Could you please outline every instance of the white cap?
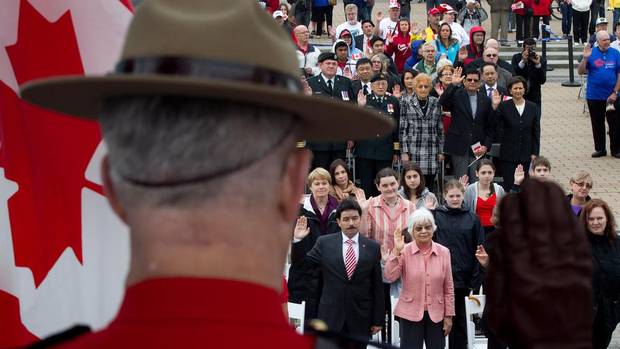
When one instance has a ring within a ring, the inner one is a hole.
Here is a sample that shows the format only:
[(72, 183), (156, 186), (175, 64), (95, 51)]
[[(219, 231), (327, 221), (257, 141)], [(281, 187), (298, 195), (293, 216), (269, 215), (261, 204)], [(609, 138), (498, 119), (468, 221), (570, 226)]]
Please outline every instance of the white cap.
[(598, 17), (596, 21), (596, 25), (603, 24), (608, 24), (608, 22), (606, 18), (604, 17)]
[(391, 9), (392, 8), (400, 8), (400, 4), (399, 4), (398, 0), (389, 0), (389, 6), (387, 6)]
[(466, 3), (475, 3), (478, 1), (474, 0), (466, 0)]
[(272, 15), (274, 19), (278, 17), (284, 17), (284, 15), (282, 11), (276, 10), (278, 11), (274, 11)]

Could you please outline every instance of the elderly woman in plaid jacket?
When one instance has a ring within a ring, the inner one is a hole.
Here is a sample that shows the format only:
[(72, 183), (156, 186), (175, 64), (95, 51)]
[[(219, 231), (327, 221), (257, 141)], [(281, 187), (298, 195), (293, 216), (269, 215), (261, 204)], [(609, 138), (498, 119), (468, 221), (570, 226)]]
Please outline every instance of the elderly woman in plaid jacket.
[(411, 95), (403, 94), (400, 101), (401, 116), (400, 117), (399, 138), (401, 146), (401, 156), (403, 162), (413, 161), (419, 165), (424, 173), (426, 183), (433, 183), (438, 167), (438, 162), (443, 159), (442, 151), (444, 143), (444, 135), (441, 109), (437, 98), (429, 95), (432, 88), (432, 79), (426, 74), (419, 74), (414, 78), (415, 93)]

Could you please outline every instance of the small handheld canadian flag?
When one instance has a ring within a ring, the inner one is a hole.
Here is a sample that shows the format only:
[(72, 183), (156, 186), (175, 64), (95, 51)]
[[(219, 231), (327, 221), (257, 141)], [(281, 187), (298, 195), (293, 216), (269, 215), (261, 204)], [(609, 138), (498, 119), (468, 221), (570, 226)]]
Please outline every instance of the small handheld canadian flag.
[(128, 239), (126, 230), (108, 208), (102, 193), (98, 172), (103, 149), (97, 124), (49, 112), (24, 103), (18, 96), (19, 85), (34, 79), (58, 75), (102, 74), (111, 70), (119, 54), (123, 37), (132, 14), (130, 0), (49, 1), (39, 0), (4, 0), (0, 13), (0, 67), (0, 348), (23, 346), (79, 323), (98, 328), (105, 326), (115, 314), (121, 301), (128, 260)]

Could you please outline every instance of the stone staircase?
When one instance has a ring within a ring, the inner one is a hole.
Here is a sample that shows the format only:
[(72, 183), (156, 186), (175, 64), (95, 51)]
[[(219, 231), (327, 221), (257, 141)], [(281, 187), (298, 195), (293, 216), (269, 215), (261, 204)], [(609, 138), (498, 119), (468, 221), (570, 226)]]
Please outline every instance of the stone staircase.
[[(554, 70), (546, 72), (548, 81), (561, 82), (565, 81), (569, 79), (569, 50), (567, 40), (560, 41), (552, 41), (547, 44), (546, 57), (548, 64)], [(501, 47), (500, 53), (500, 57), (506, 61), (510, 62), (515, 53), (521, 52), (521, 49), (514, 43), (509, 47)], [(583, 45), (576, 47), (572, 47), (574, 64), (575, 80), (580, 81), (576, 69), (583, 52)], [(318, 39), (310, 40), (323, 51), (331, 50), (331, 41), (325, 37)], [(537, 52), (542, 55), (542, 43), (537, 44)]]

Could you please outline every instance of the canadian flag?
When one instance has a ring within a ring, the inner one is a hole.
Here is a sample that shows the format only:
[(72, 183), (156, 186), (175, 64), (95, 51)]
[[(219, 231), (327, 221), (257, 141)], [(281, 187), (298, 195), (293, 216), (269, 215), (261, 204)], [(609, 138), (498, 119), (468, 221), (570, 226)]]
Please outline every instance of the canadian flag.
[(122, 299), (129, 258), (129, 241), (126, 227), (116, 219), (103, 197), (99, 169), (104, 150), (97, 123), (52, 113), (24, 103), (18, 96), (18, 86), (30, 80), (56, 75), (103, 74), (110, 71), (118, 57), (124, 35), (132, 15), (130, 0), (2, 0), (0, 15), (0, 349), (25, 345), (79, 323), (90, 325), (94, 330), (103, 327), (116, 315)]

